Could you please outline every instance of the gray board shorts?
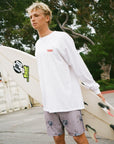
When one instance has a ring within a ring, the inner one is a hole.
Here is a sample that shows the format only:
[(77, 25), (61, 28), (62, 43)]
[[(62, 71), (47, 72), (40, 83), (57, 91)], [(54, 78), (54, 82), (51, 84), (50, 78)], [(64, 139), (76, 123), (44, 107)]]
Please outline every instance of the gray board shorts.
[(51, 113), (44, 111), (45, 118), (47, 130), (48, 135), (53, 136), (59, 136), (63, 134), (64, 134), (64, 129), (66, 129), (66, 130), (70, 136), (78, 136), (84, 133), (85, 131), (83, 122), (82, 115), (80, 110), (76, 110), (68, 112), (63, 112)]

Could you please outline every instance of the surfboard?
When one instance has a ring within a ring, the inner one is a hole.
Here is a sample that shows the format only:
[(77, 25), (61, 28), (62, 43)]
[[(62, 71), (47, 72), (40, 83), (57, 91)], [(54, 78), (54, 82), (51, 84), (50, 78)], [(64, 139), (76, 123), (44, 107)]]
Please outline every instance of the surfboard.
[(93, 139), (97, 142), (96, 136), (95, 135), (101, 136), (101, 137), (114, 140), (114, 108), (107, 102), (104, 103), (95, 93), (90, 90), (85, 86), (81, 84), (81, 89), (84, 101), (85, 107), (85, 108), (86, 109), (82, 110), (82, 114), (84, 122), (85, 129), (87, 130)]
[[(0, 64), (4, 69), (8, 71), (9, 74), (16, 83), (29, 95), (42, 104), (42, 100), (40, 86), (38, 72), (37, 64), (36, 59), (35, 57), (31, 55), (13, 48), (8, 47), (4, 46), (0, 46)], [(82, 112), (84, 123), (85, 128), (89, 133), (92, 138), (96, 141), (97, 141), (95, 135), (101, 136), (101, 137), (114, 140), (114, 108), (107, 102), (103, 103), (101, 99), (93, 92), (88, 89), (83, 85), (81, 83), (81, 88), (85, 106), (85, 108)]]
[(38, 71), (36, 62), (36, 58), (35, 57), (31, 55), (16, 49), (9, 47), (4, 46), (0, 46), (0, 64), (9, 74), (12, 78), (25, 92), (36, 100), (40, 103), (42, 103), (41, 96), (40, 83), (39, 85)]

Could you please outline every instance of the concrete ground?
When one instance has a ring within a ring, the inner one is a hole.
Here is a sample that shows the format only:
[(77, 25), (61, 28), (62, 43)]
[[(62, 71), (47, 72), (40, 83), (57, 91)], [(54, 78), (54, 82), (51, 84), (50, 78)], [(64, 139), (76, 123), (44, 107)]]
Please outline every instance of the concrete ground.
[[(53, 138), (48, 136), (46, 132), (46, 128), (44, 118), (43, 112), (42, 108), (38, 107), (32, 107), (34, 108), (18, 111), (4, 115), (0, 115), (0, 144), (54, 144)], [(98, 137), (98, 143), (96, 144), (114, 144), (114, 141)], [(114, 107), (114, 93), (112, 94), (106, 94), (105, 96), (107, 101), (108, 100)], [(72, 138), (73, 137), (68, 136), (67, 132), (66, 134), (66, 144), (75, 144), (75, 143)], [(88, 137), (89, 144), (95, 144), (95, 143), (90, 137), (88, 134), (89, 133), (86, 133), (87, 139)]]

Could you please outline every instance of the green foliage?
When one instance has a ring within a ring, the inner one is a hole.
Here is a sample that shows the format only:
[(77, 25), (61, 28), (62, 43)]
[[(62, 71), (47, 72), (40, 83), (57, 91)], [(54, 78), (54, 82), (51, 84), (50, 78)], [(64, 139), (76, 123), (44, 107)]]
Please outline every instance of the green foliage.
[(100, 79), (100, 76), (102, 72), (102, 70), (101, 70), (97, 60), (97, 58), (93, 58), (92, 59), (93, 55), (91, 52), (87, 55), (81, 54), (81, 55), (87, 66), (93, 77), (96, 81)]
[(112, 68), (110, 74), (110, 76), (113, 80), (114, 78), (114, 65), (112, 65)]
[(26, 1), (28, 0), (19, 1), (21, 0), (4, 0), (5, 1), (0, 1), (0, 24), (1, 22), (0, 28), (1, 32), (0, 36), (0, 40), (1, 44), (8, 46), (14, 47), (23, 51), (25, 51), (24, 46), (24, 45), (28, 46), (32, 48), (33, 44), (35, 41), (33, 37), (34, 31), (31, 27), (26, 18), (25, 12), (25, 8), (29, 6), (28, 5), (32, 2), (30, 0)]
[(109, 90), (114, 90), (114, 79), (109, 79), (111, 80), (100, 80), (96, 82), (98, 82), (100, 86), (100, 90), (102, 91)]

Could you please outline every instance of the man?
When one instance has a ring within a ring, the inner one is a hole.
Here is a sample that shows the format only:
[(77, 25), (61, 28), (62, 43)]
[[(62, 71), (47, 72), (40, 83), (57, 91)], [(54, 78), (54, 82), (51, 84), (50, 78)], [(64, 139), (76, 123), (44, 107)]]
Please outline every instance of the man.
[(45, 4), (40, 2), (36, 2), (31, 5), (27, 10), (30, 16), (30, 20), (33, 28), (37, 31), (39, 35), (39, 39), (36, 43), (36, 48), (35, 55), (37, 59), (39, 75), (40, 83), (42, 94), (43, 107), (46, 121), (47, 131), (49, 135), (53, 136), (54, 140), (56, 144), (65, 144), (65, 140), (64, 127), (68, 131), (69, 135), (73, 136), (74, 140), (79, 144), (88, 144), (88, 142), (84, 132), (84, 128), (81, 113), (81, 111), (84, 107), (79, 81), (83, 82), (88, 88), (92, 90), (100, 97), (105, 101), (104, 97), (100, 94), (99, 86), (93, 79), (82, 59), (76, 50), (74, 42), (72, 38), (68, 34), (64, 32), (52, 31), (49, 28), (49, 23), (51, 22), (52, 14), (50, 8)]

